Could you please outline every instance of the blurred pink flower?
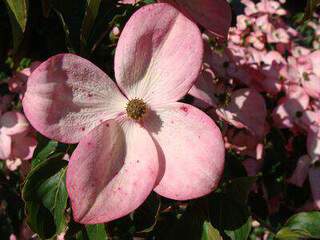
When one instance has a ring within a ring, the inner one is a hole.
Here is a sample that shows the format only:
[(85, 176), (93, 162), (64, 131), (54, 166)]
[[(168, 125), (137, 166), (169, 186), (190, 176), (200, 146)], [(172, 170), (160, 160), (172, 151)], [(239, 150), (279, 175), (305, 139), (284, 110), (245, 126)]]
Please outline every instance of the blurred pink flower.
[(225, 147), (228, 149), (232, 149), (236, 152), (242, 156), (245, 156), (253, 158), (259, 160), (261, 160), (263, 157), (264, 146), (263, 145), (258, 138), (249, 133), (248, 131), (244, 130), (238, 130), (233, 128), (229, 128), (224, 135), (225, 143)]
[(278, 106), (274, 109), (272, 115), (273, 121), (275, 126), (279, 128), (292, 128), (297, 120), (298, 120), (300, 115), (302, 115), (304, 111), (308, 108), (310, 100), (304, 89), (298, 86), (294, 85), (293, 85), (289, 87), (288, 91), (287, 96), (279, 100)]
[(6, 167), (11, 171), (15, 171), (20, 167), (22, 163), (21, 159), (17, 158), (19, 159), (10, 160), (12, 159), (7, 159), (6, 162)]
[(28, 78), (35, 69), (39, 66), (41, 62), (37, 61), (36, 61), (32, 63), (31, 66), (13, 74), (13, 75), (9, 80), (8, 82), (9, 90), (14, 93), (19, 93), (23, 94), (25, 91)]
[(168, 198), (179, 200), (193, 199), (207, 194), (217, 187), (223, 170), (224, 160), (224, 143), (219, 129), (208, 116), (193, 106), (178, 102), (190, 89), (198, 75), (202, 63), (203, 47), (201, 33), (196, 25), (170, 5), (161, 3), (148, 5), (140, 9), (130, 18), (121, 34), (115, 54), (115, 76), (117, 85), (102, 71), (90, 62), (73, 54), (60, 54), (50, 58), (39, 66), (29, 77), (26, 94), (23, 100), (24, 111), (33, 126), (45, 136), (67, 143), (80, 142), (70, 158), (67, 173), (67, 189), (71, 200), (75, 221), (88, 224), (110, 221), (128, 214), (142, 204), (153, 189), (159, 194)]
[(8, 166), (13, 169), (20, 165), (17, 159), (23, 160), (27, 160), (31, 158), (34, 150), (36, 146), (36, 141), (34, 137), (28, 135), (30, 130), (30, 126), (28, 122), (22, 113), (11, 111), (12, 112), (7, 112), (0, 116), (0, 159), (7, 160), (9, 159)]
[(280, 15), (278, 16), (285, 15), (286, 13), (286, 11), (282, 8), (281, 7), (280, 3), (276, 1), (268, 0), (262, 0), (256, 4), (256, 6), (259, 12), (271, 14)]
[(277, 28), (279, 29), (276, 29), (267, 33), (267, 39), (268, 43), (288, 43), (290, 40), (289, 36), (286, 30), (282, 28)]
[(258, 138), (262, 138), (265, 133), (265, 127), (267, 112), (265, 102), (262, 96), (258, 92), (253, 89), (246, 88), (244, 89), (240, 89), (235, 91), (231, 94), (229, 102), (226, 107), (222, 107), (217, 109), (217, 114), (223, 119), (227, 122), (238, 128), (245, 128)]
[(241, 4), (242, 3), (246, 6), (244, 10), (245, 14), (248, 16), (258, 13), (258, 10), (256, 5), (253, 1), (249, 0), (241, 0)]

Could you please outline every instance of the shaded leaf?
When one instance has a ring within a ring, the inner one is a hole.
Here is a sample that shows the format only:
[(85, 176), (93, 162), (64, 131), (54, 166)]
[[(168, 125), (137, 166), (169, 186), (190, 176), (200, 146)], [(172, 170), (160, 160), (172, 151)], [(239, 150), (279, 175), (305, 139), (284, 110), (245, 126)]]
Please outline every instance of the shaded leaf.
[(225, 187), (222, 192), (216, 193), (211, 197), (210, 202), (210, 217), (212, 220), (213, 226), (217, 228), (220, 232), (224, 234), (233, 240), (246, 240), (248, 237), (251, 230), (251, 218), (249, 209), (247, 205), (247, 201), (249, 192), (252, 186), (256, 179), (255, 177), (240, 177), (242, 178), (237, 178), (229, 182)]
[(305, 19), (307, 19), (311, 18), (317, 7), (320, 3), (320, 0), (308, 0), (307, 3), (305, 11)]
[(104, 240), (108, 239), (107, 236), (104, 224), (97, 224), (95, 225), (87, 225), (86, 228), (87, 235), (89, 240)]
[(255, 182), (257, 178), (255, 177), (241, 177), (231, 181), (228, 185), (226, 189), (226, 192), (235, 198), (235, 200), (243, 203), (246, 203), (248, 199), (248, 195), (252, 186)]
[(213, 227), (210, 222), (206, 221), (205, 221), (203, 225), (203, 230), (201, 240), (222, 240), (222, 238), (218, 230)]
[[(43, 238), (48, 238), (63, 231), (65, 228), (66, 223), (64, 214), (67, 203), (68, 196), (65, 183), (65, 176), (67, 161), (64, 161), (59, 158), (54, 158), (40, 163), (30, 172), (26, 179), (25, 184), (22, 190), (22, 196), (26, 203), (28, 222), (31, 228)], [(44, 215), (46, 220), (44, 222), (42, 214)]]
[(58, 146), (58, 142), (53, 140), (44, 139), (39, 137), (38, 140), (38, 144), (34, 154), (34, 156), (32, 160), (32, 167), (34, 167), (36, 166), (43, 161), (48, 159), (50, 155), (51, 155), (54, 153)]
[(41, 203), (34, 201), (28, 201), (30, 202), (26, 202), (26, 206), (27, 220), (28, 224), (33, 231), (39, 235), (41, 239), (47, 239), (51, 237), (55, 234), (56, 230), (56, 229), (52, 215), (49, 210), (44, 207)]
[(235, 230), (225, 230), (225, 233), (233, 240), (244, 239), (242, 240), (248, 239), (251, 229), (251, 217), (249, 217), (247, 221), (241, 226)]
[(140, 233), (147, 233), (152, 231), (155, 226), (157, 222), (160, 211), (161, 206), (161, 202), (159, 197), (156, 193), (152, 192), (145, 202), (135, 211), (131, 214), (131, 217), (135, 224), (136, 231)]
[(69, 27), (66, 22), (61, 12), (56, 9), (53, 9), (56, 14), (59, 18), (61, 22), (65, 35), (65, 39), (66, 45), (68, 49), (69, 52), (71, 53), (75, 53), (75, 51), (71, 40), (71, 36)]
[(12, 30), (13, 38), (14, 51), (16, 51), (18, 48), (23, 39), (23, 35), (26, 29), (27, 20), (28, 16), (28, 0), (5, 0), (9, 13)]
[(276, 237), (279, 239), (293, 239), (308, 238), (319, 239), (320, 237), (320, 212), (309, 212), (305, 213), (300, 213), (295, 215), (290, 218), (289, 219), (281, 230), (277, 233)]
[(203, 199), (198, 199), (190, 202), (187, 207), (183, 205), (179, 207), (175, 213), (175, 217), (166, 229), (162, 229), (161, 234), (164, 236), (159, 239), (168, 239), (172, 240), (179, 239), (191, 240), (196, 239), (201, 239), (203, 232), (203, 225), (205, 221), (208, 221), (208, 216), (207, 212), (208, 202), (206, 198), (201, 198)]
[(80, 36), (81, 48), (86, 48), (88, 39), (91, 32), (92, 28), (94, 24), (99, 11), (100, 3), (101, 5), (101, 0), (87, 0), (87, 6), (84, 18), (82, 24)]

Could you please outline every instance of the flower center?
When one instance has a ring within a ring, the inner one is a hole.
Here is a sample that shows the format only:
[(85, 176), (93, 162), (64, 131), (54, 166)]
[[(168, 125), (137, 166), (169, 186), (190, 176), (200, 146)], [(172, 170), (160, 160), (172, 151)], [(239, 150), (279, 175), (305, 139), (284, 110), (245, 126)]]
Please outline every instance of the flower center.
[(133, 99), (128, 102), (126, 108), (127, 115), (132, 119), (135, 120), (141, 120), (147, 111), (147, 106), (145, 102), (143, 102), (143, 100), (136, 98), (137, 99)]

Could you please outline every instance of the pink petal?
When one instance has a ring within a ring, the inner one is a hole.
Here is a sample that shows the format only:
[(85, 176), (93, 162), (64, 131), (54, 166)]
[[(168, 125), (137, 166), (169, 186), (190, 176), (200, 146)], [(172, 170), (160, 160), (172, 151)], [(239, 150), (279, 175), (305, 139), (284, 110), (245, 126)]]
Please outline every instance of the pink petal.
[(313, 161), (320, 160), (320, 129), (319, 127), (317, 128), (312, 128), (308, 131), (307, 140), (307, 149), (308, 153)]
[(9, 240), (17, 240), (17, 237), (13, 234), (12, 233), (9, 237)]
[(319, 77), (313, 74), (312, 74), (308, 76), (306, 80), (305, 78), (302, 82), (303, 87), (308, 95), (313, 98), (318, 99), (320, 98), (320, 75)]
[(315, 111), (308, 110), (304, 111), (302, 116), (297, 119), (296, 123), (299, 127), (303, 128), (307, 132), (316, 128), (318, 127), (316, 126), (320, 126), (320, 111)]
[(229, 28), (231, 24), (231, 8), (226, 0), (159, 0), (159, 2), (164, 2), (171, 3), (188, 16), (190, 16), (195, 21), (211, 32), (216, 36), (226, 38)]
[(224, 161), (224, 145), (220, 130), (208, 116), (198, 109), (190, 105), (179, 103), (173, 103), (164, 107), (156, 109), (145, 121), (145, 126), (152, 135), (157, 146), (161, 157), (159, 183), (155, 189), (157, 193), (165, 197), (178, 200), (185, 200), (200, 197), (209, 193), (217, 187), (223, 171)]
[(315, 167), (311, 168), (310, 169), (309, 174), (309, 178), (311, 190), (313, 198), (315, 205), (319, 210), (320, 208), (320, 173), (320, 169)]
[(226, 144), (225, 143), (226, 148), (229, 148), (234, 150), (239, 154), (242, 156), (249, 156), (258, 160), (260, 160), (263, 158), (264, 148), (263, 144), (261, 144), (259, 139), (248, 131), (246, 130), (242, 130), (240, 131), (234, 128), (229, 128), (224, 137)]
[(11, 151), (11, 137), (7, 136), (8, 135), (2, 134), (0, 131), (0, 159), (5, 160), (8, 158), (9, 158)]
[(207, 70), (203, 70), (199, 76), (197, 80), (189, 92), (190, 95), (200, 100), (205, 104), (203, 105), (212, 106), (216, 106), (216, 102), (217, 102), (214, 92), (215, 85), (214, 84), (214, 74), (211, 72)]
[(320, 50), (316, 50), (318, 51), (315, 51), (309, 55), (309, 57), (312, 63), (314, 73), (319, 77), (320, 77), (320, 61), (319, 63), (320, 55)]
[(296, 169), (294, 171), (292, 175), (289, 180), (289, 183), (293, 184), (299, 187), (302, 187), (305, 181), (308, 176), (309, 170), (311, 164), (311, 160), (309, 156), (307, 155), (303, 155), (305, 156), (300, 157), (297, 163)]
[(126, 123), (121, 128), (115, 121), (110, 120), (97, 127), (93, 130), (81, 141), (70, 159), (67, 172), (67, 188), (71, 201), (75, 220), (80, 223), (91, 224), (106, 222), (116, 219), (128, 214), (142, 204), (153, 189), (158, 173), (158, 155), (157, 150), (149, 134), (137, 124), (133, 122)]
[(12, 138), (12, 152), (11, 157), (14, 158), (18, 158), (24, 160), (28, 160), (32, 158), (34, 150), (35, 150), (37, 143), (36, 139), (34, 137), (28, 136), (16, 136)]
[(101, 122), (105, 120), (113, 118), (125, 110), (126, 99), (121, 94), (117, 87), (107, 75), (97, 67), (90, 62), (78, 56), (70, 54), (60, 54), (50, 58), (39, 66), (31, 75), (28, 80), (27, 89), (23, 102), (24, 111), (28, 119), (35, 129), (47, 137), (63, 142), (70, 143), (76, 143), (91, 130)]
[(232, 93), (231, 100), (226, 108), (222, 108), (217, 110), (217, 114), (225, 120), (231, 124), (239, 128), (246, 128), (252, 133), (259, 137), (263, 137), (265, 130), (265, 124), (267, 112), (265, 103), (264, 99), (258, 92), (253, 89), (246, 88), (244, 89), (239, 89)]
[(40, 67), (41, 62), (39, 61), (33, 61), (30, 66), (30, 68), (31, 74), (39, 65)]
[(6, 165), (7, 169), (11, 171), (15, 171), (20, 167), (22, 163), (21, 159), (17, 158), (18, 159), (7, 159), (6, 161)]
[(23, 114), (19, 112), (11, 111), (12, 112), (7, 112), (3, 114), (0, 120), (0, 128), (1, 132), (7, 135), (13, 135), (26, 133), (29, 129), (30, 126), (27, 120)]
[(183, 97), (188, 91), (197, 77), (201, 67), (203, 52), (203, 46), (201, 34), (196, 25), (173, 7), (168, 4), (161, 3), (148, 5), (138, 10), (130, 19), (127, 23), (120, 37), (116, 51), (115, 60), (115, 74), (118, 84), (122, 90), (129, 99), (136, 98), (142, 98), (150, 104), (155, 105), (176, 101)]
[(309, 105), (309, 98), (304, 89), (299, 86), (294, 85), (289, 87), (288, 93), (286, 97), (285, 97), (280, 100), (280, 104), (275, 108), (274, 109), (272, 115), (275, 126), (279, 128), (289, 128), (293, 127), (295, 121), (298, 120), (298, 113), (302, 113), (306, 110)]

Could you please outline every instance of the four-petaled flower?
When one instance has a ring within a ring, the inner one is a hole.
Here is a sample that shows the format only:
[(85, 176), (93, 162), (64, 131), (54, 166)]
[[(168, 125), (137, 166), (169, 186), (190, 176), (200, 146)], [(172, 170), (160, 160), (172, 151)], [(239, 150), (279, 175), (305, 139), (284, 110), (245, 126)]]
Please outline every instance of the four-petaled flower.
[(120, 37), (115, 56), (115, 76), (117, 85), (102, 71), (87, 60), (71, 54), (60, 54), (50, 58), (39, 66), (32, 74), (29, 79), (23, 103), (25, 114), (35, 128), (45, 136), (67, 143), (79, 143), (70, 159), (67, 174), (67, 189), (70, 197), (75, 220), (82, 223), (91, 224), (110, 221), (125, 215), (141, 205), (153, 189), (159, 194), (165, 197), (178, 200), (193, 199), (207, 194), (216, 188), (223, 170), (224, 158), (224, 145), (220, 131), (213, 121), (204, 113), (191, 105), (177, 102), (188, 92), (198, 75), (202, 63), (203, 45), (200, 31), (195, 24), (173, 7), (164, 3), (146, 5), (136, 12), (127, 23)]

